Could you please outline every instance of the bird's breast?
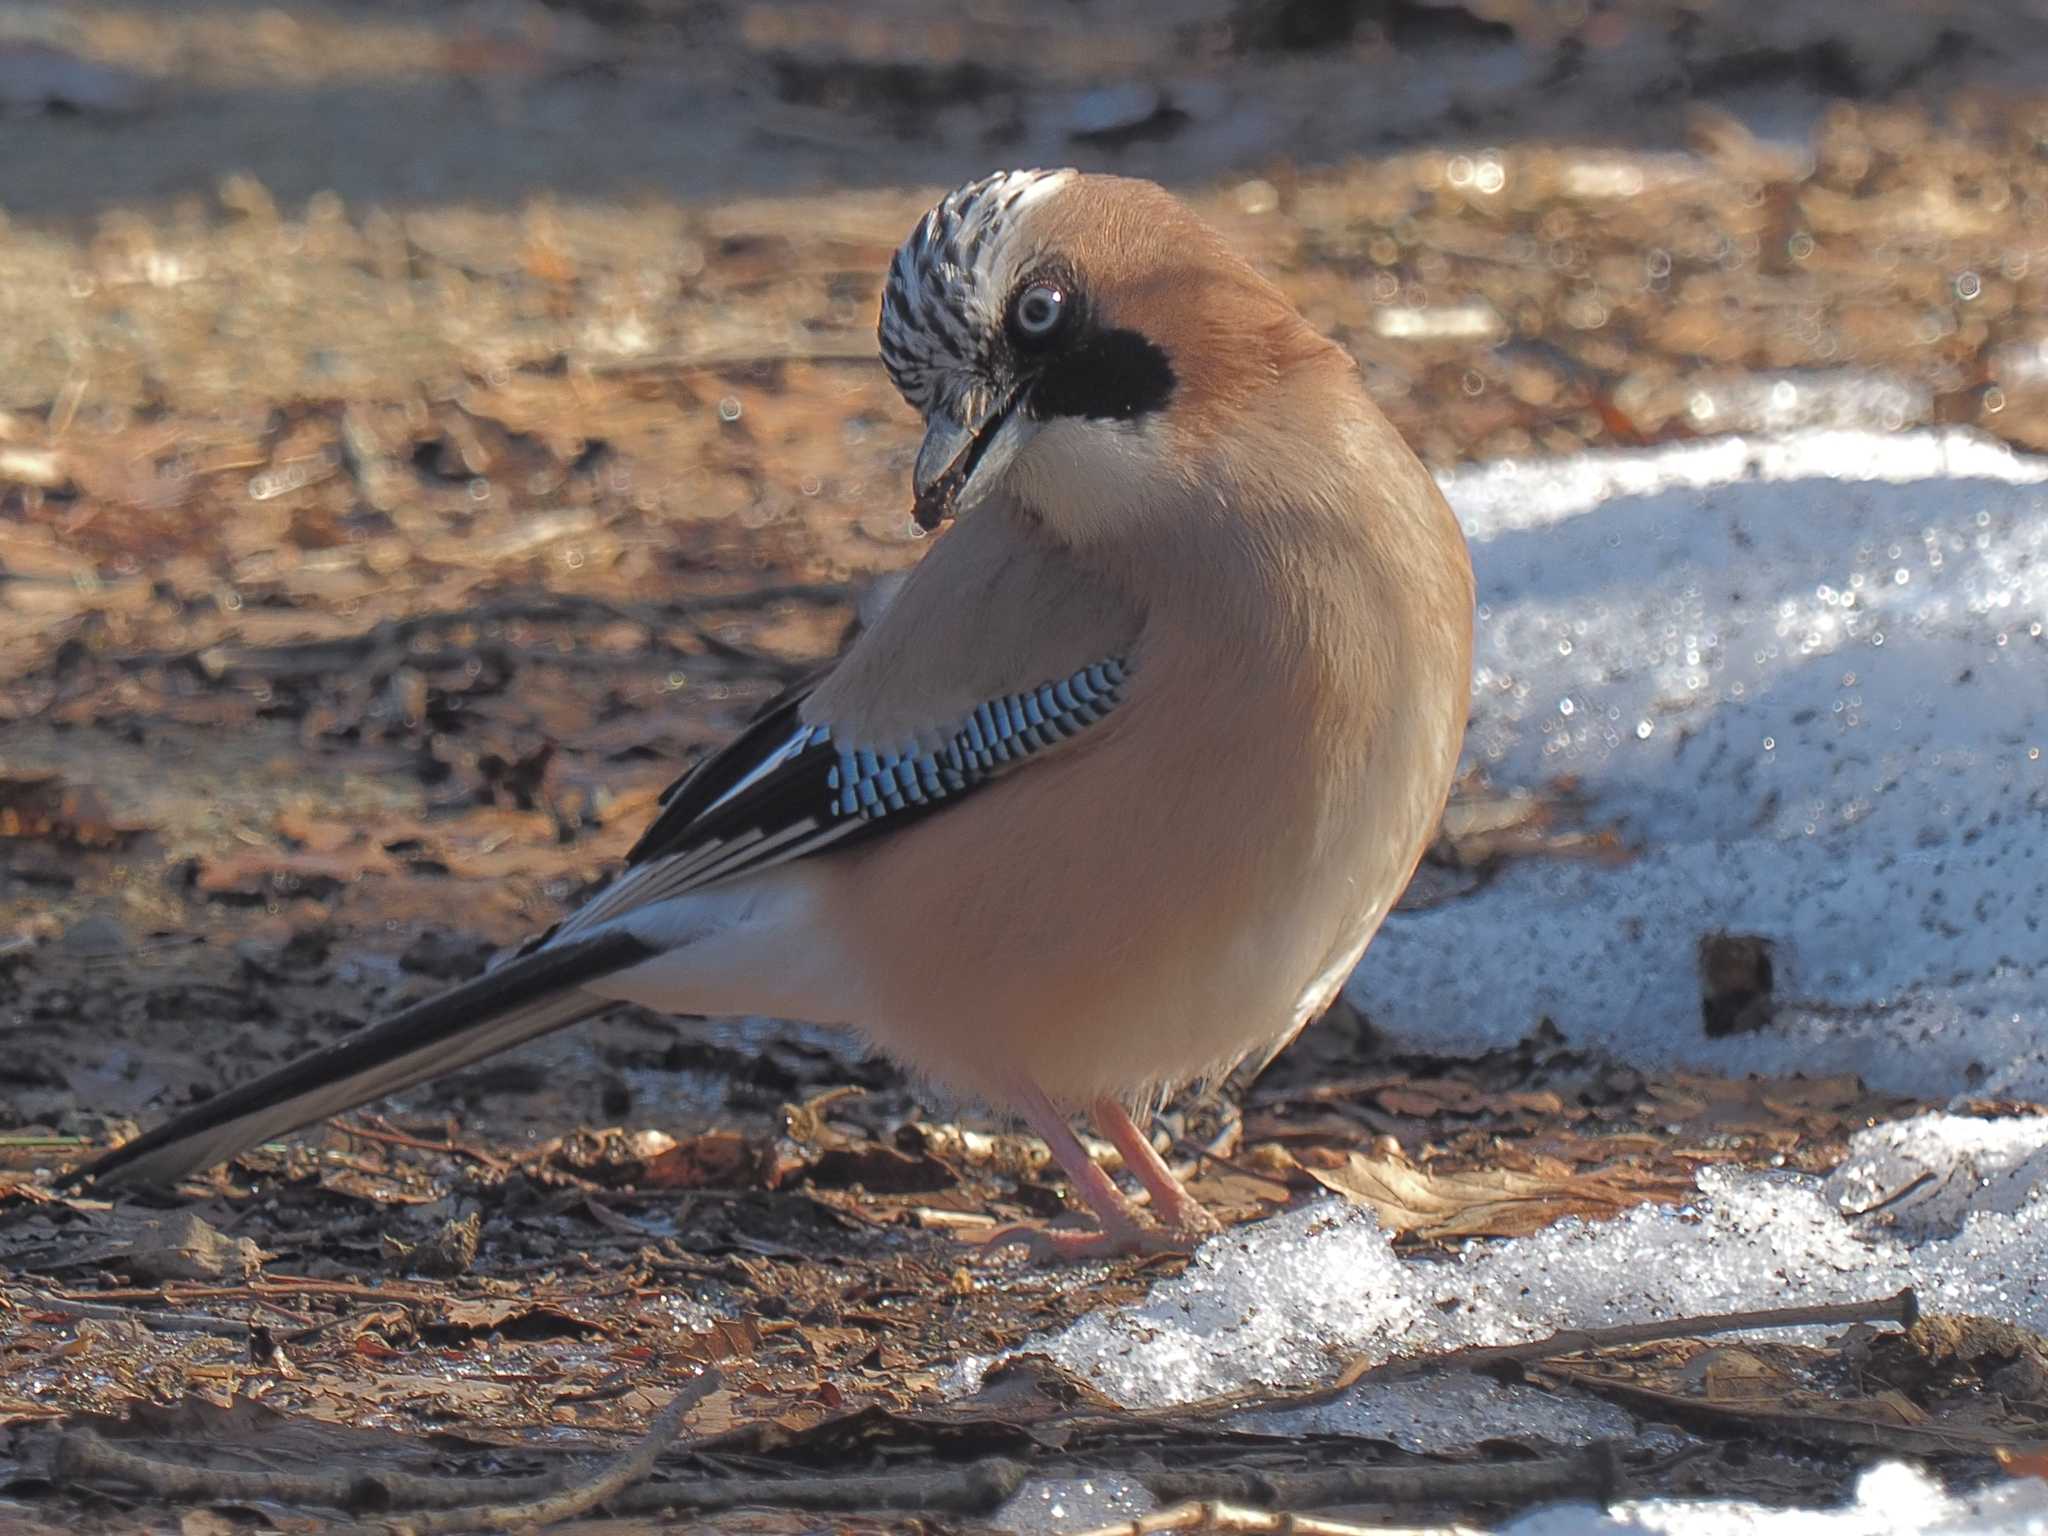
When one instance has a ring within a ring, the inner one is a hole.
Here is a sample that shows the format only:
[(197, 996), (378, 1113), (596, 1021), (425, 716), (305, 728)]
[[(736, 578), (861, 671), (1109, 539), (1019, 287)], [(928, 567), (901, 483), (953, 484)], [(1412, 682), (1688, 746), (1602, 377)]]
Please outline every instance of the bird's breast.
[(1303, 995), (1344, 951), (1355, 953), (1398, 895), (1434, 818), (1447, 770), (1433, 763), (1442, 747), (1360, 678), (1339, 684), (1232, 646), (1212, 632), (1199, 643), (1149, 649), (1134, 664), (1125, 702), (1088, 736), (944, 811), (945, 837), (914, 829), (849, 858), (842, 867), (848, 947), (866, 957), (862, 1019), (881, 1043), (953, 1082), (1001, 1098), (1004, 1073), (1026, 1072), (1061, 1100), (1187, 1079), (1222, 1067), (1291, 1030)]

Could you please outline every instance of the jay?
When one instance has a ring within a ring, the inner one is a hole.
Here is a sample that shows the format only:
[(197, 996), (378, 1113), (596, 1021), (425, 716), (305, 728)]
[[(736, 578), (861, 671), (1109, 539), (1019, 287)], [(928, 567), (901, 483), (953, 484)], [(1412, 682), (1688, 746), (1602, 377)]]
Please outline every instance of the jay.
[[(893, 381), (926, 425), (912, 475), (918, 524), (947, 525), (882, 615), (826, 673), (788, 693), (672, 787), (619, 877), (569, 918), (481, 976), (191, 1109), (80, 1170), (101, 1183), (164, 1181), (627, 1001), (678, 1014), (753, 1014), (849, 1026), (916, 1070), (1022, 1117), (1047, 1143), (1100, 1228), (1036, 1238), (1065, 1256), (1184, 1246), (1214, 1227), (1131, 1118), (1130, 1107), (1278, 1050), (1329, 1004), (1403, 888), (1440, 816), (1462, 743), (1469, 689), (1474, 584), (1461, 530), (1426, 470), (1368, 398), (1353, 361), (1181, 203), (1152, 183), (1058, 170), (998, 173), (952, 191), (924, 216), (892, 261), (880, 306), (879, 351)], [(1094, 1163), (1068, 1123), (1087, 1111), (1150, 1200), (1146, 1211)]]

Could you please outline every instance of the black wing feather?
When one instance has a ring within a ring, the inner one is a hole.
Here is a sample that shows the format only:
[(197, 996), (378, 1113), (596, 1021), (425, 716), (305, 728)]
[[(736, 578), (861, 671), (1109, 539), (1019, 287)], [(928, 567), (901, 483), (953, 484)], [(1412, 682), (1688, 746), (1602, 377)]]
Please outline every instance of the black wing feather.
[(1122, 659), (1111, 658), (1031, 689), (999, 696), (976, 706), (929, 745), (907, 744), (893, 750), (848, 746), (823, 725), (805, 724), (801, 712), (814, 684), (799, 686), (764, 711), (732, 742), (699, 763), (664, 794), (661, 812), (629, 853), (627, 873), (559, 927), (558, 936), (587, 930), (634, 909), (737, 875), (860, 841), (916, 822), (1035, 754), (1058, 744), (1098, 721), (1120, 702), (1129, 673)]
[(736, 737), (703, 757), (663, 791), (659, 801), (661, 810), (626, 855), (629, 867), (687, 848), (697, 841), (696, 825), (718, 799), (728, 793), (792, 737), (801, 725), (800, 709), (821, 679), (816, 676), (784, 690), (760, 709)]
[(949, 729), (894, 750), (851, 745), (800, 717), (809, 688), (795, 690), (671, 786), (657, 819), (633, 850), (628, 872), (568, 919), (499, 968), (249, 1084), (227, 1092), (77, 1172), (76, 1176), (163, 1182), (254, 1144), (576, 1020), (606, 1006), (584, 983), (648, 959), (657, 951), (626, 928), (604, 928), (611, 918), (734, 875), (839, 846), (919, 820), (1024, 761), (1086, 730), (1119, 705), (1128, 675), (1124, 661), (1111, 658), (1030, 690), (998, 696), (975, 707)]

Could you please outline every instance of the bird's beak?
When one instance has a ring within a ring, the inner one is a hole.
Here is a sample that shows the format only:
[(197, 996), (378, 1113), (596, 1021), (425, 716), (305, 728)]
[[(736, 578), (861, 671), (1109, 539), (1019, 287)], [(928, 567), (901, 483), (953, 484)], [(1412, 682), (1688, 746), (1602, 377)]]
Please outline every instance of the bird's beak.
[(1022, 391), (1014, 387), (1000, 396), (977, 420), (963, 425), (941, 408), (932, 414), (913, 468), (914, 518), (919, 528), (929, 532), (948, 519), (967, 512), (987, 494), (1035, 429), (1021, 409)]

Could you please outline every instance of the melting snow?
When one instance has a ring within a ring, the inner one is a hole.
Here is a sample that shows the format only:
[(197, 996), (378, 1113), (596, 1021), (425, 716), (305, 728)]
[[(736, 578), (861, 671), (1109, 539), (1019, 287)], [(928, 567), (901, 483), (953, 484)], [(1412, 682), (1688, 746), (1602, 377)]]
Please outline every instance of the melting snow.
[[(2048, 1332), (2048, 1203), (2037, 1194), (2048, 1120), (1996, 1124), (1935, 1114), (1860, 1132), (1843, 1167), (1830, 1177), (1703, 1169), (1698, 1200), (1681, 1208), (1640, 1207), (1609, 1223), (1568, 1220), (1526, 1239), (1473, 1242), (1451, 1260), (1401, 1260), (1368, 1211), (1324, 1199), (1210, 1241), (1184, 1273), (1159, 1283), (1142, 1303), (1087, 1317), (1059, 1334), (1027, 1344), (1131, 1407), (1181, 1404), (1251, 1386), (1298, 1387), (1328, 1378), (1344, 1363), (1542, 1337), (1555, 1330), (1795, 1304), (1872, 1299), (1911, 1284), (1927, 1310), (1988, 1314)], [(1242, 1413), (1240, 1427), (1264, 1433), (1344, 1433), (1389, 1440), (1414, 1451), (1440, 1451), (1495, 1436), (1566, 1447), (1634, 1435), (1629, 1418), (1603, 1404), (1454, 1375), (1362, 1383), (1326, 1405)], [(1503, 1529), (1524, 1536), (1590, 1531), (1891, 1533), (1921, 1530), (2006, 1536), (2048, 1531), (2048, 1490), (1952, 1500), (1910, 1470), (1891, 1467), (1864, 1479), (1864, 1502), (1801, 1526), (1784, 1514), (1666, 1500), (1616, 1507), (1612, 1519), (1564, 1509)], [(1860, 1214), (1924, 1172), (1933, 1191), (1925, 1218), (1903, 1202)], [(1927, 1498), (1902, 1503), (1879, 1490), (1924, 1486)], [(968, 1361), (956, 1385), (972, 1388), (988, 1361)], [(1776, 1330), (1772, 1338), (1818, 1341), (1823, 1330)], [(1039, 1522), (1031, 1530), (1083, 1529)]]
[[(1828, 433), (1754, 444), (1736, 438), (1660, 452), (1473, 470), (1445, 484), (1471, 535), (1481, 603), (1469, 758), (1508, 791), (1575, 777), (1594, 825), (1616, 824), (1636, 855), (1625, 864), (1523, 860), (1475, 896), (1390, 919), (1349, 988), (1379, 1028), (1416, 1047), (1467, 1051), (1516, 1041), (1547, 1015), (1570, 1039), (1649, 1064), (1687, 1064), (1730, 1072), (1851, 1071), (1894, 1091), (2048, 1096), (2048, 859), (2048, 467), (1961, 435)], [(1697, 943), (1718, 930), (1771, 941), (1778, 1016), (1764, 1033), (1714, 1041), (1700, 1031)]]
[[(1212, 1240), (1183, 1274), (1157, 1284), (1144, 1302), (1096, 1314), (1033, 1346), (1128, 1406), (1158, 1407), (1221, 1395), (1247, 1385), (1301, 1386), (1327, 1378), (1348, 1362), (1539, 1338), (1557, 1330), (1773, 1307), (1871, 1299), (1914, 1285), (1924, 1309), (1993, 1315), (2048, 1332), (2048, 1202), (2029, 1198), (2015, 1205), (2010, 1181), (1975, 1177), (1975, 1133), (1951, 1140), (1950, 1128), (1974, 1122), (1934, 1116), (1859, 1133), (1844, 1171), (1828, 1178), (1709, 1168), (1700, 1172), (1700, 1197), (1683, 1207), (1640, 1206), (1609, 1223), (1568, 1219), (1526, 1239), (1473, 1241), (1452, 1260), (1402, 1260), (1368, 1210), (1325, 1199)], [(1884, 1167), (1903, 1135), (1911, 1163), (1951, 1190), (1952, 1228), (1935, 1237), (1884, 1224), (1895, 1212), (1865, 1217), (1858, 1168)], [(1440, 1382), (1412, 1382), (1345, 1398), (1353, 1432), (1398, 1438), (1419, 1411), (1406, 1394), (1434, 1395)], [(1532, 1412), (1515, 1432), (1568, 1444), (1586, 1439), (1579, 1410), (1546, 1419), (1536, 1395), (1519, 1401)], [(963, 1366), (962, 1385), (976, 1381), (986, 1361)]]
[(1501, 1527), (1498, 1536), (1728, 1536), (2039, 1536), (2048, 1530), (2048, 1484), (2027, 1479), (1963, 1496), (1948, 1495), (1939, 1483), (1914, 1468), (1894, 1463), (1875, 1467), (1860, 1478), (1852, 1504), (1826, 1511), (1769, 1508), (1740, 1501), (1655, 1500), (1620, 1503), (1605, 1513), (1589, 1506), (1562, 1506), (1536, 1512)]
[[(1471, 537), (1481, 599), (1470, 760), (1506, 792), (1574, 779), (1592, 824), (1617, 826), (1634, 855), (1624, 863), (1523, 859), (1475, 894), (1389, 921), (1349, 993), (1387, 1033), (1411, 1048), (1459, 1052), (1513, 1043), (1547, 1016), (1571, 1040), (1646, 1066), (1689, 1065), (1736, 1074), (1853, 1071), (1897, 1092), (2048, 1097), (2048, 522), (2048, 467), (1962, 434), (1830, 432), (1469, 471), (1445, 482)], [(1570, 1220), (1525, 1240), (1474, 1242), (1448, 1261), (1401, 1260), (1369, 1215), (1327, 1199), (1223, 1236), (1138, 1305), (1094, 1315), (1032, 1346), (1132, 1406), (1187, 1402), (1256, 1384), (1285, 1388), (1327, 1379), (1343, 1362), (1531, 1338), (1568, 1327), (1877, 1296), (1913, 1284), (1927, 1309), (1984, 1313), (2048, 1332), (2048, 1121), (1935, 1114), (1863, 1131), (1830, 1177), (1708, 1169), (1690, 1206), (1638, 1209), (1602, 1225)], [(1958, 1497), (1908, 1467), (1869, 1471), (1849, 1506), (1816, 1512), (1667, 1500), (1537, 1511), (1499, 1529), (1514, 1536), (1615, 1532), (2048, 1534), (2048, 1486), (2030, 1480)], [(1330, 1405), (1245, 1415), (1247, 1429), (1377, 1435), (1423, 1451), (1497, 1434), (1570, 1446), (1630, 1432), (1623, 1414), (1529, 1389), (1441, 1376), (1359, 1385)], [(1757, 935), (1771, 944), (1775, 1014), (1760, 1030), (1714, 1040), (1702, 1032), (1697, 944), (1713, 931)], [(1039, 1484), (1005, 1512), (1032, 1530), (1054, 1530)], [(1142, 1506), (1142, 1490), (1117, 1487), (1119, 1519)], [(986, 1361), (966, 1363), (958, 1386), (972, 1388)]]

